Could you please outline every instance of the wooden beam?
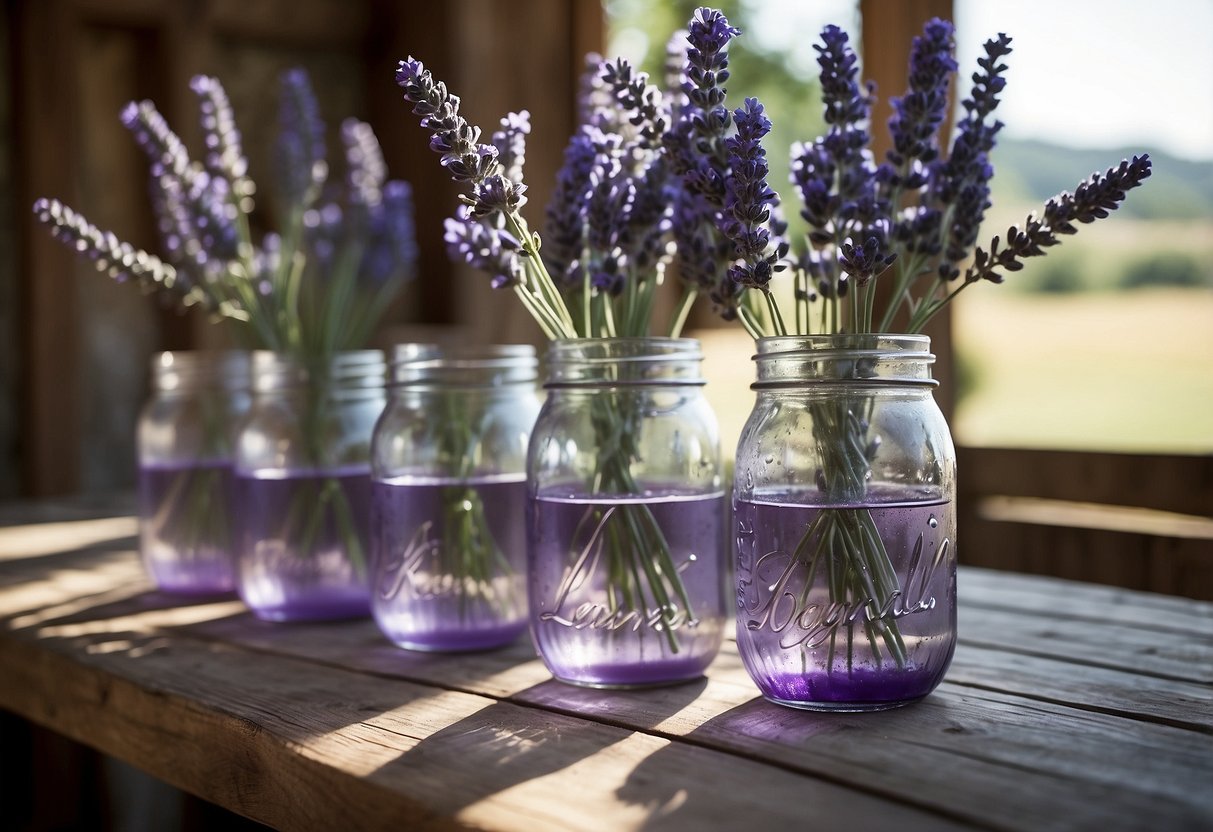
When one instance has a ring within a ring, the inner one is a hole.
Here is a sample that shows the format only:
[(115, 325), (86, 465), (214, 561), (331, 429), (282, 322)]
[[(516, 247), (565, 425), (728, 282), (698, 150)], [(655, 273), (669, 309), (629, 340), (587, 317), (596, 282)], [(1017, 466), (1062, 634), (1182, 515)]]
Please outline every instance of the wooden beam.
[(21, 295), (24, 365), (21, 462), (24, 493), (34, 496), (68, 493), (76, 488), (79, 470), (79, 433), (78, 334), (80, 318), (75, 299), (73, 255), (38, 223), (29, 208), (42, 195), (75, 203), (76, 117), (76, 46), (79, 30), (65, 0), (16, 4), (17, 72), (15, 76), (15, 153), (16, 211), (19, 221)]

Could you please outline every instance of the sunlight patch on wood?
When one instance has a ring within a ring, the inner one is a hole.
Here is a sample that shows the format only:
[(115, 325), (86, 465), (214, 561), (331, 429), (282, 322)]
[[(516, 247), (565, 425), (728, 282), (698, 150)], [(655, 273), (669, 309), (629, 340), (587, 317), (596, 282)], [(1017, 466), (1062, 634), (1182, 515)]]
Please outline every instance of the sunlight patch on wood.
[(1117, 506), (1026, 497), (992, 496), (981, 499), (978, 506), (978, 514), (986, 520), (1081, 528), (1192, 539), (1213, 540), (1213, 519), (1136, 507)]
[(38, 524), (0, 528), (0, 561), (22, 558), (37, 557), (94, 546), (103, 543), (132, 537), (138, 533), (138, 526), (135, 517), (115, 517), (99, 519)]

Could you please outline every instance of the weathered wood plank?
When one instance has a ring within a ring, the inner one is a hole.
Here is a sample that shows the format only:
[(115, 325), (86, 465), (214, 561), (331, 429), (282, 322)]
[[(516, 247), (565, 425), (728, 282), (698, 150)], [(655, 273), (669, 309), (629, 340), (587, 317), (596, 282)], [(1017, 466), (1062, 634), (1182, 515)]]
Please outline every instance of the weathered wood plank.
[(975, 508), (980, 497), (988, 495), (1031, 497), (1149, 508), (1206, 517), (1213, 516), (1213, 455), (1191, 456), (1155, 454), (1125, 454), (1017, 449), (960, 448), (957, 453), (962, 503)]
[(958, 590), (966, 607), (990, 607), (1042, 616), (1078, 619), (1095, 623), (1119, 623), (1149, 630), (1190, 635), (1213, 636), (1213, 603), (1154, 593), (972, 567), (960, 569)]
[(0, 634), (0, 666), (5, 669), (0, 705), (130, 762), (174, 784), (261, 821), (285, 828), (423, 828), (570, 829), (689, 828), (732, 816), (756, 822), (805, 824), (804, 805), (818, 809), (816, 826), (842, 814), (869, 829), (891, 821), (911, 829), (951, 828), (945, 819), (768, 765), (570, 715), (543, 712), (478, 696), (340, 670), (298, 660), (263, 655), (151, 628), (122, 629), (104, 621)]
[[(61, 606), (55, 615), (20, 622), (36, 632), (62, 637), (138, 632), (161, 637), (210, 639), (217, 650), (241, 649), (260, 652), (267, 664), (305, 660), (309, 665), (484, 697), (598, 721), (748, 759), (771, 760), (786, 769), (875, 792), (892, 801), (912, 795), (915, 805), (992, 828), (1065, 828), (1055, 807), (1075, 798), (1098, 808), (1089, 820), (1117, 829), (1118, 819), (1143, 817), (1149, 806), (1165, 796), (1167, 822), (1181, 828), (1213, 813), (1198, 784), (1213, 768), (1207, 720), (1183, 718), (1184, 708), (1208, 708), (1208, 692), (1201, 685), (1176, 685), (1150, 680), (1132, 697), (1135, 675), (1128, 670), (1074, 668), (1064, 661), (961, 646), (950, 681), (925, 702), (892, 715), (858, 716), (795, 714), (758, 700), (731, 644), (711, 669), (709, 680), (681, 687), (629, 693), (578, 690), (552, 681), (525, 645), (470, 657), (429, 656), (406, 653), (386, 644), (370, 622), (284, 627), (257, 622), (232, 602), (182, 608), (154, 592), (124, 597), (101, 596)], [(1138, 781), (1137, 755), (1147, 746), (1169, 785)], [(1036, 809), (1022, 809), (1020, 796), (1025, 788), (1039, 797)], [(1012, 634), (1026, 617), (1006, 614)], [(873, 770), (885, 773), (877, 783), (864, 780)], [(962, 796), (951, 786), (963, 781)]]
[(994, 608), (976, 609), (966, 607), (961, 603), (958, 627), (961, 639), (967, 643), (1029, 655), (1048, 656), (1078, 665), (1113, 668), (1159, 678), (1213, 684), (1213, 640), (1197, 634), (1162, 633), (1114, 623), (1094, 625), (1088, 622), (1036, 616), (1031, 617)]

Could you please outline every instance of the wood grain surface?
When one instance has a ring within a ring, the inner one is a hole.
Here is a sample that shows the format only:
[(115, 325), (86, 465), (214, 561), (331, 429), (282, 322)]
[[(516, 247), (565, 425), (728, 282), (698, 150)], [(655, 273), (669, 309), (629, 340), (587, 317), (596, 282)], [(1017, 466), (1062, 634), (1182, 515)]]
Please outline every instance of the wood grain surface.
[(458, 656), (408, 653), (388, 644), (369, 621), (278, 626), (255, 620), (234, 597), (183, 601), (155, 591), (141, 573), (130, 516), (107, 516), (103, 502), (0, 507), (0, 593), (0, 707), (113, 755), (192, 793), (279, 828), (694, 829), (789, 824), (794, 828), (1060, 830), (1213, 829), (1213, 603), (967, 568), (960, 576), (960, 644), (946, 682), (917, 705), (873, 715), (813, 714), (777, 707), (759, 698), (730, 640), (704, 679), (681, 686), (626, 692), (574, 688), (551, 680), (525, 639), (500, 651)]

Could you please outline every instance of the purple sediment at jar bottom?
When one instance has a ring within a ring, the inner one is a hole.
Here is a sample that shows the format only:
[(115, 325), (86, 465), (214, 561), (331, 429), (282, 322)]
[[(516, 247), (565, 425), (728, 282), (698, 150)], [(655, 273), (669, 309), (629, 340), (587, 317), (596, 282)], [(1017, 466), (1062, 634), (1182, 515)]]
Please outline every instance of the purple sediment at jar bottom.
[(555, 677), (560, 681), (579, 686), (598, 688), (630, 688), (668, 685), (686, 682), (702, 677), (713, 656), (700, 657), (685, 660), (670, 659), (622, 664), (603, 664), (585, 667), (572, 667), (565, 665), (557, 669), (551, 668)]
[(234, 570), (230, 557), (223, 554), (214, 558), (188, 563), (144, 560), (145, 568), (160, 591), (176, 595), (193, 596), (209, 596), (231, 594), (236, 588)]
[(493, 649), (507, 645), (516, 640), (526, 629), (526, 621), (521, 621), (511, 625), (496, 627), (487, 627), (475, 629), (461, 628), (447, 630), (413, 631), (404, 636), (391, 637), (394, 643), (403, 648), (426, 652), (470, 652)]
[(755, 680), (764, 696), (781, 704), (808, 709), (833, 710), (875, 710), (907, 704), (922, 698), (931, 692), (938, 683), (942, 671), (908, 667), (899, 670), (893, 669), (874, 670), (869, 668), (855, 669), (849, 672), (843, 668), (832, 672), (814, 671), (804, 674), (782, 674)]
[(369, 601), (364, 595), (359, 595), (313, 592), (305, 599), (289, 600), (281, 604), (249, 606), (254, 615), (262, 620), (278, 622), (339, 620), (346, 619), (365, 618), (370, 614)]

